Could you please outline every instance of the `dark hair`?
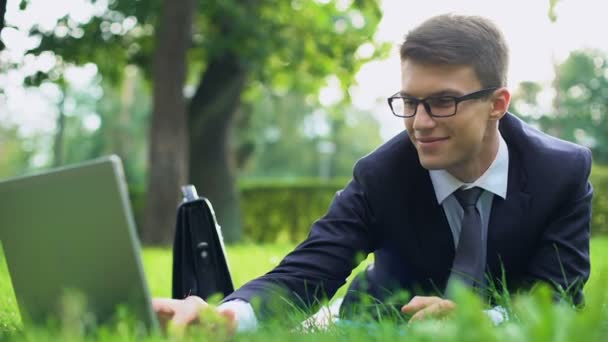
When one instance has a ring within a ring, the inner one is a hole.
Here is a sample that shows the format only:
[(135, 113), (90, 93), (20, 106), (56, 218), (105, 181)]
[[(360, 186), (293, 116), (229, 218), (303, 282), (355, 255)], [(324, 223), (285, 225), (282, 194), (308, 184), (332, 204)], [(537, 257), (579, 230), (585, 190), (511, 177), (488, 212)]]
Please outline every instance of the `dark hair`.
[(483, 87), (506, 86), (506, 77), (508, 65), (508, 48), (502, 33), (492, 21), (478, 16), (469, 16), (449, 14), (445, 14), (430, 18), (408, 33), (400, 49), (401, 60), (411, 60), (419, 63), (445, 65), (463, 65), (472, 66)]

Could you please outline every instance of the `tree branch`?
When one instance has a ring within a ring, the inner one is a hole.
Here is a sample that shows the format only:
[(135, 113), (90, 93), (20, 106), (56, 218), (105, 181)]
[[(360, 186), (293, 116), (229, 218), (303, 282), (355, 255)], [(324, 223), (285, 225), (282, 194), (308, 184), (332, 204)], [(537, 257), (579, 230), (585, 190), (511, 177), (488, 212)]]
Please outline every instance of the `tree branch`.
[[(7, 0), (0, 0), (0, 34), (5, 26), (5, 17), (7, 2)], [(4, 49), (4, 45), (2, 41), (0, 39), (0, 51)]]

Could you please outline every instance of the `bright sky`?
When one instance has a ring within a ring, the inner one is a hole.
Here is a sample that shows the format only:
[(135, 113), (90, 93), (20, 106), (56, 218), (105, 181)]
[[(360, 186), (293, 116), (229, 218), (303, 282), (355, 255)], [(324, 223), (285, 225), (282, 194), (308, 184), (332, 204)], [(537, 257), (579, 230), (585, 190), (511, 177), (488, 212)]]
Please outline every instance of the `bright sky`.
[[(551, 23), (548, 17), (549, 0), (460, 0), (456, 1), (444, 0), (383, 0), (384, 15), (375, 39), (390, 42), (394, 47), (388, 59), (370, 63), (364, 66), (357, 76), (358, 84), (350, 90), (356, 107), (373, 110), (381, 124), (383, 137), (387, 139), (404, 128), (401, 120), (391, 115), (384, 99), (399, 90), (399, 67), (398, 46), (407, 32), (430, 16), (449, 12), (482, 15), (495, 21), (505, 34), (511, 52), (509, 86), (514, 91), (519, 82), (528, 80), (539, 82), (548, 87), (553, 77), (553, 60), (562, 61), (571, 50), (587, 47), (596, 48), (608, 51), (608, 45), (604, 25), (608, 11), (608, 0), (561, 0), (556, 7), (557, 23)], [(49, 108), (48, 103), (57, 97), (57, 90), (50, 87), (39, 92), (25, 91), (16, 87), (20, 75), (10, 74), (0, 77), (0, 85), (7, 92), (5, 101), (0, 98), (0, 120), (10, 120), (20, 124), (24, 133), (38, 131), (52, 131), (57, 113), (55, 109)], [(39, 23), (43, 28), (52, 29), (56, 19), (69, 11), (75, 20), (85, 22), (93, 12), (98, 11), (105, 6), (106, 1), (98, 1), (96, 6), (83, 5), (84, 0), (32, 1), (36, 15), (17, 17), (14, 10), (20, 0), (8, 0), (7, 21), (30, 24)], [(8, 29), (3, 31), (2, 39), (6, 42), (10, 39), (21, 44), (9, 44), (13, 49), (0, 55), (0, 61), (5, 62), (14, 58), (19, 54), (18, 47), (27, 48), (26, 38)], [(329, 87), (321, 91), (321, 100), (331, 103), (333, 99), (340, 96), (335, 78), (329, 78)], [(84, 73), (92, 76), (96, 71), (90, 67)], [(545, 95), (545, 102), (549, 104), (551, 95), (549, 91)], [(48, 58), (36, 63), (53, 63)], [(340, 3), (347, 4), (353, 0), (339, 0)]]

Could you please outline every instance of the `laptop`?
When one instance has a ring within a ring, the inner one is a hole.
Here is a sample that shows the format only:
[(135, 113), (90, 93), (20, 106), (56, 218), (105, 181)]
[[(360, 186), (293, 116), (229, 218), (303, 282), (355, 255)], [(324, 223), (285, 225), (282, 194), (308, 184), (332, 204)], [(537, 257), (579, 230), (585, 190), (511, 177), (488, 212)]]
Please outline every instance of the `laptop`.
[(157, 330), (158, 324), (152, 306), (140, 255), (140, 247), (131, 210), (122, 164), (118, 156), (109, 156), (82, 164), (58, 169), (34, 175), (0, 181), (0, 238), (21, 315), (26, 324), (35, 323), (46, 324), (50, 319), (60, 321), (70, 296), (81, 299), (85, 311), (93, 315), (98, 324), (111, 319), (122, 306), (130, 316), (143, 324), (148, 331)]

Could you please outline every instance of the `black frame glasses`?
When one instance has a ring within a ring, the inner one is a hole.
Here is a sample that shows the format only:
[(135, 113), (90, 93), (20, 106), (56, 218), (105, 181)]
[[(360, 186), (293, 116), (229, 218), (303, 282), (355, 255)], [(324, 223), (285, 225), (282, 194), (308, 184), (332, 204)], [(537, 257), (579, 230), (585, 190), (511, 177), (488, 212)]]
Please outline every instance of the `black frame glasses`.
[[(457, 111), (459, 103), (463, 101), (483, 98), (500, 87), (489, 87), (461, 96), (447, 96), (443, 95), (437, 96), (432, 96), (424, 98), (417, 98), (408, 96), (404, 96), (399, 92), (398, 92), (387, 99), (390, 108), (393, 114), (398, 117), (405, 118), (415, 117), (419, 104), (422, 103), (427, 113), (433, 117), (449, 117), (455, 115)], [(400, 114), (393, 101), (402, 101), (404, 109)], [(403, 114), (406, 106), (414, 111), (410, 114)], [(435, 113), (432, 112), (434, 107)]]

